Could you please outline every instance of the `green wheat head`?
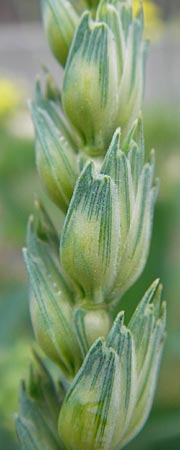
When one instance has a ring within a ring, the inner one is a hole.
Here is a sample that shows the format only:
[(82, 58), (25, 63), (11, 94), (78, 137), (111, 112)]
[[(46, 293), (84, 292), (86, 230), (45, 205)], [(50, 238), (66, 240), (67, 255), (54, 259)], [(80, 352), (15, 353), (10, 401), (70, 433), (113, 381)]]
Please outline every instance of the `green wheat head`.
[[(145, 162), (143, 124), (141, 112), (144, 86), (144, 69), (146, 44), (143, 40), (143, 11), (140, 3), (137, 16), (133, 15), (132, 0), (71, 1), (65, 0), (42, 0), (42, 10), (45, 29), (50, 46), (59, 63), (65, 68), (61, 93), (48, 72), (44, 90), (37, 80), (34, 99), (30, 106), (35, 132), (36, 160), (39, 176), (48, 195), (64, 214), (63, 227), (57, 231), (44, 206), (37, 200), (34, 213), (29, 220), (27, 234), (27, 244), (24, 255), (30, 282), (30, 311), (35, 337), (44, 354), (58, 367), (58, 383), (54, 381), (41, 358), (35, 353), (27, 383), (22, 383), (20, 394), (20, 411), (16, 419), (17, 434), (24, 450), (120, 450), (139, 432), (148, 417), (153, 400), (164, 341), (166, 321), (166, 304), (161, 301), (161, 286), (158, 279), (153, 283), (140, 302), (129, 323), (125, 324), (120, 301), (123, 295), (135, 282), (143, 271), (148, 256), (158, 184), (154, 179), (154, 155), (152, 151), (149, 161)], [(119, 313), (113, 322), (113, 317), (118, 308)]]

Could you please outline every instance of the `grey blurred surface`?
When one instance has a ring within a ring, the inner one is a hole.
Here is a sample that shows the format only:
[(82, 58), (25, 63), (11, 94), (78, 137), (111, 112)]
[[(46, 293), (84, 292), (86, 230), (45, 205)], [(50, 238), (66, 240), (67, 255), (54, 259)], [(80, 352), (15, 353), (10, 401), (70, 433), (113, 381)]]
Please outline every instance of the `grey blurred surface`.
[[(16, 21), (20, 22), (26, 20), (24, 21), (29, 21), (36, 20), (40, 19), (40, 4), (41, 0), (1, 0), (0, 5), (0, 22), (5, 22)], [(154, 3), (159, 5), (162, 9), (162, 14), (164, 18), (168, 18), (175, 14), (180, 14), (180, 0), (154, 0)]]
[[(0, 30), (0, 76), (9, 76), (20, 80), (24, 79), (28, 81), (29, 85), (30, 95), (32, 92), (36, 74), (42, 74), (42, 65), (46, 65), (59, 83), (62, 79), (62, 71), (51, 54), (43, 31), (42, 25), (38, 23), (29, 24), (25, 24), (1, 25)], [(179, 83), (180, 77), (180, 41), (170, 29), (163, 36), (159, 42), (150, 46), (147, 62), (146, 79), (146, 87), (145, 98), (147, 102), (152, 102), (155, 100), (160, 100), (164, 102), (169, 101), (177, 103), (180, 99), (180, 87)]]

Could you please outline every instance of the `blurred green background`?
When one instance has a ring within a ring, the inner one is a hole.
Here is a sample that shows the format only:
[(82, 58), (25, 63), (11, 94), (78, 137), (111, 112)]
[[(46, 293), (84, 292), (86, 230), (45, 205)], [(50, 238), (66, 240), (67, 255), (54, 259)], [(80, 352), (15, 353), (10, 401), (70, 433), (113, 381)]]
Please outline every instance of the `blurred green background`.
[[(148, 84), (144, 111), (145, 123), (145, 139), (147, 155), (152, 147), (156, 149), (157, 166), (156, 171), (161, 180), (160, 191), (156, 208), (152, 242), (149, 258), (144, 273), (134, 287), (127, 293), (122, 301), (122, 306), (126, 311), (127, 321), (138, 301), (154, 278), (160, 277), (164, 286), (164, 295), (168, 303), (168, 330), (157, 392), (153, 410), (146, 426), (137, 438), (125, 448), (132, 450), (180, 450), (180, 444), (180, 99), (179, 84), (174, 80), (179, 70), (178, 51), (180, 47), (180, 23), (177, 18), (179, 13), (178, 2), (164, 2), (162, 6), (163, 17), (169, 18), (164, 24), (160, 35), (152, 47), (147, 76)], [(0, 58), (1, 62), (0, 85), (0, 143), (1, 147), (0, 158), (0, 212), (1, 216), (0, 229), (0, 366), (0, 450), (19, 450), (14, 429), (13, 416), (18, 406), (18, 386), (21, 378), (27, 375), (33, 339), (28, 308), (28, 293), (27, 280), (21, 250), (25, 243), (26, 226), (28, 215), (32, 211), (34, 194), (43, 196), (35, 168), (32, 126), (26, 104), (26, 98), (31, 95), (36, 68), (43, 62), (51, 61), (45, 41), (43, 48), (41, 42), (42, 31), (40, 25), (36, 23), (37, 38), (38, 56), (35, 61), (31, 57), (31, 67), (27, 68), (24, 55), (33, 51), (27, 41), (20, 45), (22, 52), (14, 55), (14, 63), (10, 56), (13, 51), (5, 34), (4, 41), (0, 39)], [(39, 9), (36, 2), (32, 2), (31, 9), (28, 2), (23, 1), (23, 9), (20, 8), (21, 1), (5, 1), (0, 7), (1, 19), (6, 19), (12, 38), (21, 39), (21, 35), (15, 26), (17, 19), (28, 31), (24, 20), (31, 18), (39, 19)], [(53, 61), (52, 65), (56, 79), (59, 75)], [(57, 222), (61, 219), (56, 210)], [(164, 91), (160, 90), (161, 84), (165, 87)], [(163, 56), (163, 77), (162, 72), (162, 54)], [(18, 72), (21, 64), (22, 70)]]

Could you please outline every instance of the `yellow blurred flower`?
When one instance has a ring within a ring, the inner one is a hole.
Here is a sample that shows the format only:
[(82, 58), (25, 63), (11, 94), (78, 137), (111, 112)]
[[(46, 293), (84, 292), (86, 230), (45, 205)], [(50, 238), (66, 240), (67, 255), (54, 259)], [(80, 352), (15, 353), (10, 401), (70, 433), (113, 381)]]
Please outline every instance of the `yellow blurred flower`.
[(14, 82), (11, 80), (7, 78), (0, 78), (0, 119), (1, 119), (14, 112), (18, 107), (20, 103), (22, 95), (21, 94), (19, 86)]
[[(160, 7), (150, 0), (142, 0), (144, 12), (145, 26), (145, 38), (153, 40), (157, 38), (159, 35), (162, 27), (161, 12)], [(136, 15), (138, 11), (140, 2), (139, 0), (133, 0), (134, 15)]]

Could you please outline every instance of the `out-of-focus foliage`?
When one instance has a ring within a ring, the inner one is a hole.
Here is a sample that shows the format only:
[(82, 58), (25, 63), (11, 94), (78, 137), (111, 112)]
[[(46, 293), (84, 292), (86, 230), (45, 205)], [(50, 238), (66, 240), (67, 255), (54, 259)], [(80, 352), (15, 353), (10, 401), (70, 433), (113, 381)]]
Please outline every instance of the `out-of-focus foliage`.
[(3, 220), (0, 225), (0, 231), (1, 239), (8, 239), (8, 244), (13, 241), (17, 243), (17, 241), (22, 241), (25, 226), (33, 196), (31, 186), (37, 184), (35, 178), (33, 147), (33, 142), (28, 138), (20, 138), (15, 136), (4, 126), (0, 126), (0, 133), (1, 150), (0, 155), (0, 180), (1, 202), (1, 212), (3, 216)]
[(22, 97), (22, 93), (19, 87), (17, 86), (15, 82), (14, 82), (9, 79), (4, 78), (0, 78), (0, 121), (10, 114), (15, 113), (15, 112), (21, 101)]
[[(18, 389), (20, 378), (25, 375), (30, 358), (30, 349), (31, 335), (30, 322), (28, 318), (27, 293), (26, 289), (22, 288), (22, 283), (18, 285), (14, 283), (12, 286), (5, 285), (1, 292), (0, 305), (0, 382), (1, 386), (0, 395), (0, 443), (3, 444), (2, 450), (12, 450), (16, 449), (14, 432), (13, 427), (13, 415), (17, 406), (18, 396)], [(5, 284), (5, 280), (0, 280), (1, 281)], [(10, 271), (8, 276), (11, 276)]]
[(5, 408), (6, 412), (6, 418), (12, 415), (17, 403), (17, 387), (19, 384), (19, 380), (23, 373), (25, 374), (25, 367), (29, 366), (30, 353), (29, 342), (26, 338), (22, 339), (22, 335), (21, 337), (12, 347), (12, 345), (7, 348), (0, 348), (0, 356), (2, 368), (1, 371), (1, 384), (4, 388), (0, 390), (0, 407)]
[(28, 316), (27, 293), (21, 255), (21, 246), (24, 240), (24, 231), (32, 199), (32, 194), (30, 194), (29, 184), (34, 183), (34, 162), (32, 138), (26, 137), (20, 138), (14, 134), (13, 122), (21, 107), (22, 94), (18, 87), (7, 80), (0, 80), (0, 144), (1, 148), (0, 155), (0, 212), (1, 216), (0, 233), (0, 284), (1, 288), (0, 295), (0, 381), (1, 385), (0, 396), (0, 447), (4, 450), (12, 450), (17, 449), (13, 428), (13, 416), (18, 400), (18, 389), (20, 377), (25, 373), (30, 356), (30, 344), (31, 334), (30, 321)]
[(9, 246), (11, 242), (17, 243), (17, 240), (22, 239), (25, 223), (27, 219), (29, 208), (32, 202), (32, 192), (29, 188), (34, 176), (33, 171), (35, 172), (34, 166), (33, 143), (33, 136), (18, 136), (18, 132), (16, 122), (17, 117), (22, 134), (27, 124), (18, 117), (20, 111), (27, 116), (27, 112), (23, 106), (24, 102), (24, 95), (23, 88), (21, 89), (18, 83), (7, 78), (0, 78), (0, 144), (1, 148), (0, 155), (0, 208), (3, 219), (0, 224), (0, 239), (4, 248), (4, 243), (7, 240)]

